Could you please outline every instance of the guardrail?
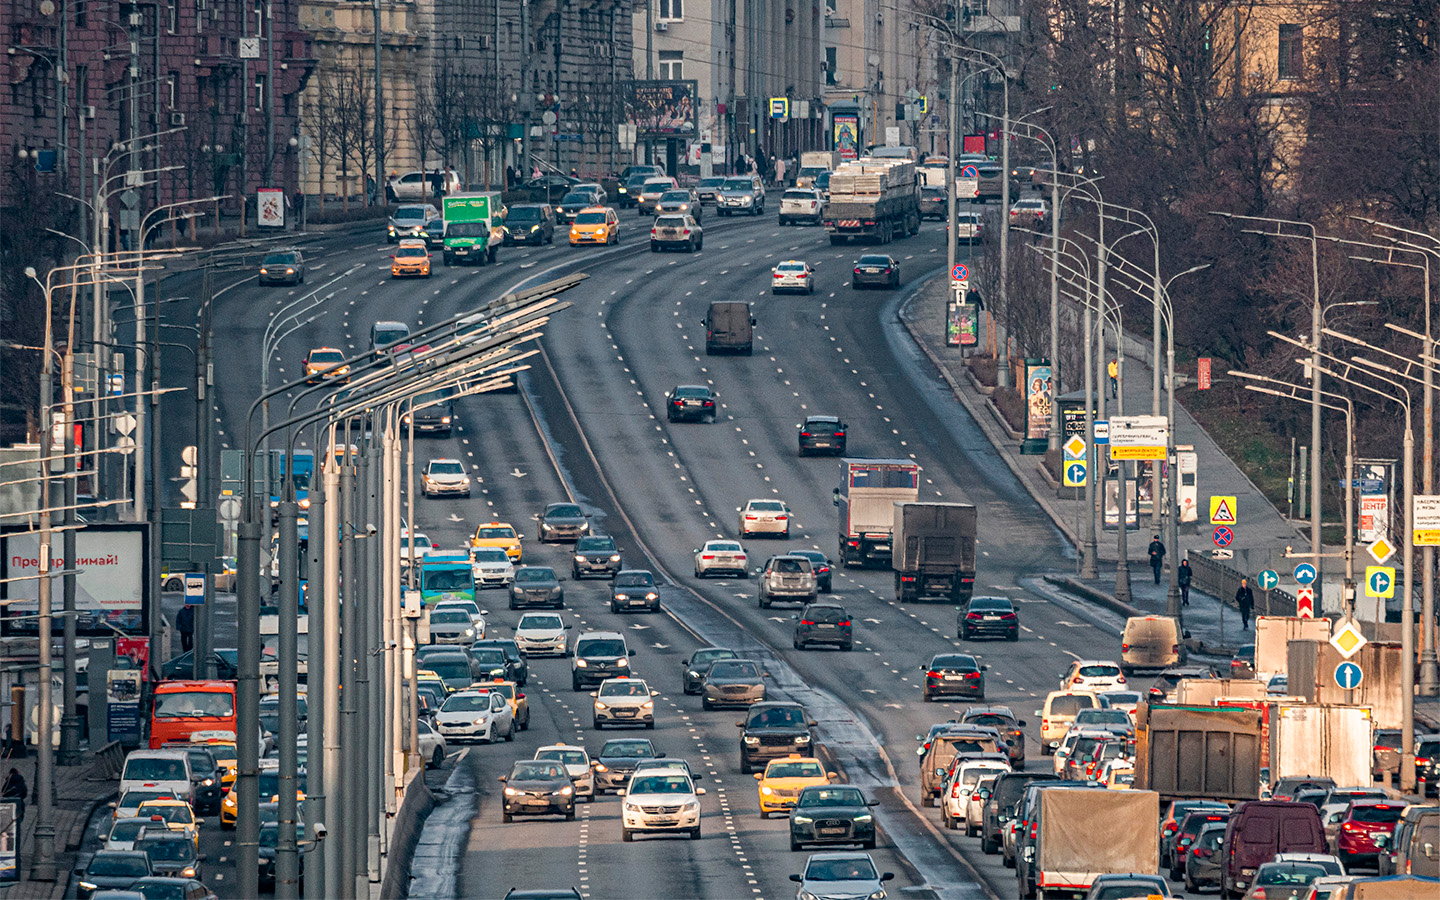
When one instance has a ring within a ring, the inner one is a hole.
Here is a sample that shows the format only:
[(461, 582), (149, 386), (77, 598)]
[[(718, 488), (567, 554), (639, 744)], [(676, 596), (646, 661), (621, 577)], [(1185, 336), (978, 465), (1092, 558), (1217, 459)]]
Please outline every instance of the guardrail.
[(1249, 578), (1256, 600), (1253, 615), (1296, 616), (1296, 598), (1289, 592), (1278, 588), (1267, 591), (1261, 590), (1256, 584), (1256, 574), (1237, 570), (1205, 554), (1190, 551), (1186, 554), (1193, 572), (1192, 586), (1217, 598), (1221, 604), (1234, 607), (1233, 599), (1242, 577)]

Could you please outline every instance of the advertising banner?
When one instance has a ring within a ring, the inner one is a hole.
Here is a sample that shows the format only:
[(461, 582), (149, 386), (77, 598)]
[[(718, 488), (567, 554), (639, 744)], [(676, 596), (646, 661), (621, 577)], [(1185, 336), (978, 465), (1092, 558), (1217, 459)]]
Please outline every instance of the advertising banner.
[(1052, 421), (1052, 368), (1050, 360), (1043, 359), (1026, 359), (1025, 364), (1025, 372), (1027, 415), (1026, 442), (1048, 442)]
[(858, 115), (834, 115), (833, 120), (833, 141), (834, 149), (839, 152), (842, 160), (851, 161), (858, 158), (859, 148), (859, 120)]
[(636, 128), (637, 137), (641, 139), (653, 138), (692, 137), (697, 135), (696, 114), (698, 82), (693, 80), (668, 81), (654, 80), (639, 80), (631, 82), (623, 101), (625, 122)]
[[(76, 580), (77, 630), (84, 635), (110, 635), (113, 629), (143, 633), (145, 629), (145, 587), (148, 569), (145, 551), (146, 525), (93, 523), (76, 533), (76, 559), (62, 559), (59, 540), (52, 544), (50, 572), (59, 572), (71, 567), (80, 570)], [(32, 533), (0, 533), (0, 576), (15, 580), (0, 584), (0, 598), (6, 601), (0, 621), (4, 634), (35, 634), (39, 624), (32, 618), (38, 611), (39, 561), (39, 536)], [(54, 628), (59, 631), (62, 623), (57, 617)], [(52, 587), (58, 591), (58, 578)]]
[(107, 671), (107, 733), (109, 741), (117, 741), (123, 744), (136, 744), (142, 739), (141, 690), (141, 671), (128, 669)]
[(973, 347), (979, 343), (979, 309), (977, 303), (959, 303), (951, 301), (947, 311), (947, 342), (948, 346)]
[(19, 804), (12, 802), (2, 802), (0, 806), (0, 883), (6, 884), (18, 882), (21, 878), (18, 860), (19, 838), (17, 813)]
[[(1111, 478), (1105, 481), (1104, 501), (1104, 529), (1113, 531), (1118, 527), (1119, 515), (1119, 479)], [(1126, 502), (1126, 530), (1136, 530), (1138, 526), (1138, 515), (1135, 482), (1127, 479)]]
[(1364, 543), (1370, 543), (1388, 536), (1389, 506), (1389, 496), (1383, 494), (1362, 494), (1360, 498), (1359, 529), (1358, 539)]
[(261, 227), (284, 228), (285, 224), (285, 198), (283, 188), (257, 188), (257, 224)]

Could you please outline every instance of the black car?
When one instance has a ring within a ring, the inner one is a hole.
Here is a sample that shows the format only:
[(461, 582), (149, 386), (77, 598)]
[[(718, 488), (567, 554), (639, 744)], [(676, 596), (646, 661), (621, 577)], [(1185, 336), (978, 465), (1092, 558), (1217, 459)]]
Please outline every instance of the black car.
[(622, 553), (611, 536), (592, 536), (577, 539), (572, 567), (572, 575), (577, 581), (590, 574), (599, 574), (613, 579), (622, 569)]
[(646, 180), (653, 177), (657, 177), (659, 173), (652, 171), (640, 171), (625, 178), (618, 189), (617, 205), (623, 208), (630, 208), (638, 205), (640, 193)]
[(304, 282), (306, 269), (303, 253), (297, 249), (273, 250), (263, 258), (258, 271), (257, 283), (261, 285), (276, 284), (298, 285)]
[[(211, 652), (209, 664), (213, 669), (202, 670), (200, 678), (212, 678), (220, 680), (235, 680), (238, 676), (238, 650), (234, 648), (218, 648)], [(162, 666), (161, 677), (165, 680), (177, 679), (186, 680), (193, 678), (193, 663), (194, 653), (192, 649), (170, 659)]]
[(549, 504), (537, 517), (539, 524), (539, 538), (542, 543), (550, 542), (575, 541), (589, 533), (590, 527), (589, 517), (578, 504), (566, 502)]
[(509, 608), (513, 610), (533, 606), (564, 608), (564, 590), (554, 570), (547, 566), (522, 566), (517, 568), (510, 589)]
[(837, 844), (861, 844), (866, 850), (876, 847), (876, 829), (871, 809), (879, 801), (867, 800), (859, 788), (847, 785), (823, 785), (803, 788), (789, 816), (789, 835), (791, 852), (799, 851), (806, 845)]
[[(276, 881), (276, 852), (278, 847), (279, 831), (278, 822), (265, 822), (260, 825), (258, 854), (259, 858), (259, 886), (273, 890)], [(308, 854), (302, 852), (299, 855), (300, 881), (303, 886), (305, 862)], [(297, 839), (304, 839), (304, 829), (303, 823), (297, 823)]]
[(833, 416), (811, 416), (799, 425), (798, 452), (801, 457), (823, 452), (839, 456), (845, 456), (848, 426)]
[(741, 774), (751, 774), (770, 760), (799, 753), (803, 756), (812, 753), (814, 742), (810, 728), (818, 723), (809, 719), (803, 707), (795, 702), (767, 702), (752, 705), (746, 718), (735, 723), (742, 731), (739, 748), (739, 761)]
[(649, 739), (626, 738), (607, 741), (593, 760), (594, 765), (596, 792), (621, 789), (625, 786), (640, 760), (657, 758), (662, 756)]
[[(507, 674), (507, 662), (503, 649), (496, 647), (478, 647), (472, 646), (466, 651), (479, 668), (480, 674), (477, 680), (488, 679), (505, 679)], [(517, 721), (517, 727), (521, 724)]]
[(992, 596), (974, 596), (963, 610), (957, 612), (957, 635), (960, 640), (968, 640), (977, 636), (993, 635), (1000, 636), (1011, 642), (1018, 641), (1019, 637), (1018, 615), (1010, 598)]
[(629, 648), (623, 636), (614, 632), (588, 632), (579, 636), (571, 653), (572, 671), (572, 690), (578, 691), (586, 687), (597, 685), (609, 678), (629, 675), (631, 671), (629, 659), (635, 655), (635, 651)]
[(938, 220), (946, 220), (948, 216), (948, 190), (942, 186), (923, 186), (921, 190), (919, 205), (920, 215), (922, 219), (933, 217)]
[(793, 647), (802, 650), (816, 644), (837, 646), (847, 652), (853, 648), (853, 627), (851, 618), (843, 606), (833, 603), (812, 603), (806, 605), (800, 614), (794, 617)]
[[(222, 769), (215, 757), (206, 745), (168, 742), (162, 745), (162, 749), (184, 749), (190, 758), (195, 811), (200, 814), (219, 814), (222, 802)], [(304, 704), (303, 694), (299, 702)]]
[(701, 693), (705, 675), (711, 663), (718, 660), (739, 659), (739, 655), (733, 650), (725, 648), (708, 647), (697, 650), (687, 659), (681, 661), (683, 694), (689, 695)]
[(481, 669), (478, 662), (464, 649), (457, 648), (425, 656), (424, 668), (436, 673), (451, 691), (463, 689), (486, 675)]
[(426, 225), (422, 236), (428, 250), (443, 249), (446, 227), (443, 219), (436, 219)]
[(174, 831), (157, 832), (147, 829), (143, 838), (134, 844), (134, 849), (145, 852), (150, 860), (152, 875), (168, 877), (200, 878), (199, 869), (200, 863), (194, 838), (184, 832)]
[(597, 205), (596, 196), (590, 191), (572, 190), (564, 195), (554, 208), (557, 224), (568, 226), (574, 221), (576, 216), (580, 211)]
[(922, 689), (924, 700), (928, 702), (936, 697), (951, 694), (982, 700), (985, 696), (985, 671), (989, 668), (979, 664), (972, 655), (954, 653), (935, 654), (928, 665), (921, 666), (920, 670), (925, 673), (925, 681)]
[(967, 709), (960, 721), (963, 724), (979, 725), (994, 728), (1004, 740), (1011, 765), (1017, 768), (1024, 767), (1026, 756), (1023, 728), (1027, 725), (1025, 720), (1019, 720), (1008, 706), (992, 706), (990, 707), (974, 707)]
[(680, 385), (665, 394), (667, 420), (671, 422), (688, 421), (702, 422), (708, 419), (712, 424), (717, 418), (717, 402), (720, 396), (707, 386), (697, 385)]
[(613, 580), (610, 603), (611, 611), (617, 613), (625, 609), (643, 609), (652, 612), (659, 612), (661, 607), (659, 587), (652, 573), (647, 570), (625, 570), (618, 573)]
[(814, 573), (816, 577), (818, 590), (822, 593), (828, 593), (832, 591), (833, 564), (823, 552), (811, 550), (795, 550), (787, 555), (802, 556), (811, 560)]
[(549, 174), (522, 184), (522, 190), (529, 191), (532, 202), (553, 204), (570, 192), (572, 186), (580, 183), (579, 179), (557, 174)]
[(1415, 744), (1416, 778), (1425, 779), (1426, 797), (1435, 794), (1440, 784), (1440, 734), (1423, 734), (1418, 736)]
[(505, 783), (502, 808), (502, 822), (511, 823), (515, 815), (563, 815), (567, 821), (575, 820), (575, 794), (573, 784), (563, 763), (553, 760), (523, 760), (515, 763), (509, 775), (499, 776), (498, 781)]
[(503, 900), (582, 900), (582, 896), (578, 889), (572, 888), (538, 889), (527, 889), (511, 888), (505, 896)]
[(472, 651), (493, 647), (502, 650), (505, 656), (506, 664), (506, 679), (514, 681), (520, 687), (524, 687), (528, 681), (528, 662), (513, 639), (485, 639), (474, 643), (471, 647)]
[(519, 244), (553, 244), (556, 221), (554, 210), (549, 204), (521, 204), (509, 207), (506, 214), (504, 245), (509, 246)]
[(77, 897), (81, 900), (88, 900), (96, 891), (116, 889), (120, 890), (129, 889), (135, 881), (153, 874), (149, 857), (143, 850), (122, 851), (102, 850), (95, 853), (85, 869), (77, 869)]
[(147, 900), (218, 900), (217, 895), (198, 880), (191, 878), (183, 878), (152, 876), (137, 880), (129, 889), (140, 894)]
[(899, 263), (891, 256), (880, 254), (868, 254), (862, 256), (854, 265), (852, 277), (852, 287), (857, 290), (867, 285), (880, 285), (894, 290), (901, 284)]

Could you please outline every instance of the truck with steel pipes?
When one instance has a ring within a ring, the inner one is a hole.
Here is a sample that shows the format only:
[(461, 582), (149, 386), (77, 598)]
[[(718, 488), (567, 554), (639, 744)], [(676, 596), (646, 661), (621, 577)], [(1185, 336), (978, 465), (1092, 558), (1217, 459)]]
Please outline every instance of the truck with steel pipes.
[(846, 163), (832, 173), (829, 182), (829, 198), (824, 211), (823, 224), (833, 246), (857, 239), (868, 242), (888, 243), (894, 238), (918, 234), (920, 219), (920, 180), (914, 163), (907, 159), (885, 158), (869, 158)]
[(892, 566), (895, 579), (895, 596), (897, 601), (937, 600), (958, 603), (966, 602), (972, 596), (976, 572), (977, 509), (971, 504), (931, 502), (895, 502), (893, 512)]

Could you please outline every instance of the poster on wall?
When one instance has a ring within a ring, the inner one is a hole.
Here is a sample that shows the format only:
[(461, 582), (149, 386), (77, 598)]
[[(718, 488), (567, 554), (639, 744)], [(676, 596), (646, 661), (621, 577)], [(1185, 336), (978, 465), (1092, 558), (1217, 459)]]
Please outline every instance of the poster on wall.
[(1039, 358), (1025, 360), (1025, 373), (1027, 416), (1027, 426), (1026, 439), (1027, 444), (1039, 441), (1047, 443), (1051, 428), (1052, 408), (1051, 386), (1052, 378), (1052, 367), (1048, 359)]
[(285, 228), (285, 198), (283, 188), (257, 188), (257, 223), (260, 227)]
[(859, 139), (859, 115), (834, 115), (833, 120), (833, 139), (834, 149), (839, 152), (841, 159), (845, 161), (851, 161), (858, 158)]
[(2, 802), (0, 806), (0, 884), (14, 883), (20, 881), (20, 871), (18, 863), (18, 853), (19, 839), (17, 814), (19, 804), (12, 802)]
[[(149, 569), (145, 551), (147, 526), (128, 523), (93, 523), (77, 533), (74, 566), (78, 571), (76, 582), (77, 629), (81, 635), (109, 635), (116, 631), (144, 633), (146, 601), (144, 587)], [(38, 592), (39, 542), (37, 534), (18, 531), (9, 533), (0, 532), (0, 579), (0, 599), (6, 601), (0, 608), (0, 625), (5, 635), (32, 634), (37, 632)], [(65, 570), (69, 563), (53, 550), (49, 569), (54, 572)], [(63, 625), (57, 616), (55, 627), (59, 631)]]

